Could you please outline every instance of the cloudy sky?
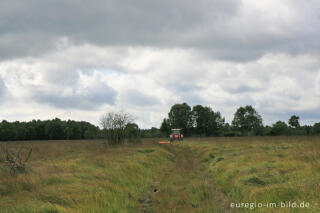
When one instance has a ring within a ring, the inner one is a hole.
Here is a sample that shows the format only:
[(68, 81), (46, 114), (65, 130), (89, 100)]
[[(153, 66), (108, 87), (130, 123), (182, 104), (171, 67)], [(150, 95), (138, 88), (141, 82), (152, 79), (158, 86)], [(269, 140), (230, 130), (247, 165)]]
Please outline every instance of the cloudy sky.
[(96, 0), (92, 1), (80, 0), (40, 0), (14, 1), (0, 0), (0, 120), (13, 120), (50, 119), (56, 117), (63, 119), (85, 120), (96, 124), (102, 113), (114, 110), (124, 110), (134, 115), (138, 124), (143, 128), (158, 127), (173, 104), (185, 102), (192, 106), (196, 104), (207, 105), (220, 112), (230, 122), (236, 109), (240, 106), (253, 105), (264, 118), (264, 124), (270, 124), (280, 119), (287, 120), (291, 114), (300, 115), (303, 124), (320, 121), (320, 0), (303, 1), (299, 0), (169, 0)]

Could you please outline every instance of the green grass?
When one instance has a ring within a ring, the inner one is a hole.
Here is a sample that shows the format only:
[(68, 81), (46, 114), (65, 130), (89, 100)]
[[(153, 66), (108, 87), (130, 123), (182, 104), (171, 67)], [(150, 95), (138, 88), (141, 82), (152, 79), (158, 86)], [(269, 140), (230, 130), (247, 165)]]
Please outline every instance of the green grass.
[[(208, 168), (214, 180), (231, 200), (238, 202), (276, 202), (295, 201), (300, 202), (304, 201), (310, 203), (311, 208), (307, 209), (272, 209), (272, 212), (320, 212), (319, 200), (320, 184), (320, 137), (253, 137), (251, 138), (224, 138), (195, 140), (188, 142), (189, 146), (202, 150), (206, 154), (213, 153), (217, 159), (224, 159), (220, 161), (211, 160), (208, 164)], [(254, 210), (256, 212), (270, 212), (270, 209), (262, 208)], [(240, 211), (251, 211), (244, 208)], [(204, 157), (204, 161), (207, 161), (207, 157)], [(195, 141), (198, 141), (196, 146)]]
[[(177, 145), (158, 145), (155, 140), (144, 140), (140, 145), (127, 145), (104, 148), (102, 141), (56, 141), (26, 142), (33, 146), (33, 152), (28, 166), (30, 171), (26, 174), (20, 174), (12, 177), (3, 170), (0, 170), (0, 213), (6, 213), (77, 212), (121, 212), (188, 212), (253, 212), (247, 208), (235, 209), (230, 208), (231, 202), (275, 202), (302, 201), (309, 202), (312, 207), (304, 210), (300, 209), (280, 208), (273, 209), (259, 208), (252, 210), (256, 212), (320, 212), (319, 198), (320, 190), (320, 137), (241, 137), (239, 138), (189, 138)], [(9, 146), (16, 147), (17, 143), (9, 143)]]
[[(170, 163), (171, 153), (164, 149), (158, 146), (150, 144), (143, 145), (103, 148), (102, 142), (98, 141), (76, 142), (33, 142), (31, 143), (36, 151), (32, 157), (29, 165), (31, 172), (27, 174), (21, 174), (13, 177), (1, 172), (0, 187), (0, 212), (95, 212), (138, 212), (140, 208), (138, 200), (142, 194), (146, 192), (149, 186), (152, 182)], [(60, 146), (65, 146), (62, 150)]]

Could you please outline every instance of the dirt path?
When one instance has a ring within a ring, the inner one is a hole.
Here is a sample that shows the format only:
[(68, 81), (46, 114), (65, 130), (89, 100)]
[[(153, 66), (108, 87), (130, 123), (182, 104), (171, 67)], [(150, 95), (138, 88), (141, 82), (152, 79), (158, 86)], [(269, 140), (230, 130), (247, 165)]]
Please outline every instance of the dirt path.
[(170, 168), (154, 183), (150, 186), (150, 190), (140, 201), (142, 205), (142, 212), (147, 213), (157, 212), (161, 213), (188, 212), (192, 213), (195, 212), (203, 213), (208, 212), (208, 213), (219, 212), (234, 212), (229, 208), (230, 202), (227, 198), (218, 188), (207, 174), (204, 168), (202, 168), (199, 155), (201, 153), (197, 153), (186, 146), (175, 145), (177, 146), (167, 146), (166, 148), (175, 155), (174, 161), (174, 165)]

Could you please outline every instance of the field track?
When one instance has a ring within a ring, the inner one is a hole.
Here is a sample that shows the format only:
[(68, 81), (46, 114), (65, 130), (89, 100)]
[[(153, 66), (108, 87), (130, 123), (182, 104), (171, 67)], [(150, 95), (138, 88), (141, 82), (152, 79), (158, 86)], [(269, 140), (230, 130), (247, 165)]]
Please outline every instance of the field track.
[(206, 171), (202, 166), (200, 159), (202, 154), (193, 150), (188, 146), (178, 145), (167, 145), (163, 147), (174, 154), (173, 165), (166, 170), (150, 187), (150, 191), (140, 200), (142, 205), (142, 212), (148, 213), (155, 212), (228, 212), (237, 212), (233, 209), (230, 209), (230, 202), (226, 196), (221, 192), (218, 186), (214, 184), (212, 180), (208, 175)]

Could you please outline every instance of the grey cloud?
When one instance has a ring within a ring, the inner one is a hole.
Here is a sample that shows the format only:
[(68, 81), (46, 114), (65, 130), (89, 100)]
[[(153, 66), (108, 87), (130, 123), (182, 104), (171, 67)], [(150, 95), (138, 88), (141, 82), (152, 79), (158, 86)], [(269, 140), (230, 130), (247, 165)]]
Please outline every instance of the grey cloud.
[(257, 88), (242, 84), (243, 85), (239, 85), (235, 87), (228, 87), (224, 86), (224, 89), (229, 92), (233, 94), (247, 93), (254, 92), (258, 92), (262, 90), (261, 88)]
[(150, 95), (146, 94), (134, 89), (130, 89), (130, 90), (125, 91), (121, 98), (128, 104), (130, 105), (141, 106), (153, 106), (160, 103), (158, 99)]
[(33, 92), (32, 98), (37, 102), (47, 104), (54, 107), (64, 109), (76, 109), (91, 110), (96, 109), (100, 107), (104, 104), (114, 105), (117, 92), (112, 88), (106, 84), (101, 82), (97, 82), (97, 84), (93, 87), (85, 89), (80, 87), (76, 85), (71, 88), (72, 92), (71, 93), (63, 94), (63, 91), (58, 92), (54, 90), (42, 90), (45, 88), (38, 88), (35, 90)]
[[(0, 50), (0, 60), (26, 56), (37, 56), (49, 51), (57, 50), (56, 43), (60, 38), (67, 37), (76, 45), (90, 43), (99, 46), (149, 46), (163, 48), (185, 48), (196, 49), (207, 57), (235, 61), (243, 61), (254, 60), (269, 52), (277, 53), (302, 54), (319, 54), (320, 44), (319, 34), (320, 16), (320, 2), (309, 0), (307, 4), (297, 0), (278, 2), (270, 1), (273, 6), (268, 12), (259, 10), (254, 6), (246, 9), (248, 1), (232, 0), (225, 1), (217, 0), (205, 0), (193, 1), (178, 0), (174, 1), (168, 0), (157, 1), (153, 0), (141, 0), (137, 1), (125, 0), (98, 0), (89, 2), (73, 0), (65, 1), (60, 0), (52, 1), (33, 0), (26, 2), (17, 2), (0, 0)], [(286, 8), (282, 12), (281, 8)]]
[(192, 106), (200, 104), (205, 105), (207, 104), (206, 100), (204, 100), (201, 96), (201, 94), (197, 93), (191, 93), (183, 95), (182, 99), (183, 101), (181, 102), (185, 102), (188, 103), (192, 108)]
[(58, 37), (54, 37), (48, 33), (40, 32), (36, 31), (34, 32), (6, 32), (7, 29), (1, 29), (0, 25), (0, 50), (1, 48), (0, 57), (0, 61), (10, 59), (31, 56), (40, 56), (46, 52), (56, 49), (55, 43)]
[(181, 78), (177, 78), (176, 81), (177, 82), (171, 82), (165, 84), (174, 91), (178, 92), (179, 93), (186, 93), (194, 91), (201, 91), (203, 89), (202, 87), (197, 85), (193, 82), (190, 82), (191, 79), (186, 79), (181, 76)]
[(42, 79), (44, 82), (56, 85), (66, 86), (76, 84), (78, 81), (80, 76), (80, 72), (78, 71), (71, 71), (59, 70), (55, 69), (54, 71), (50, 71), (50, 67), (46, 67), (49, 71), (44, 71), (42, 75), (43, 77), (43, 79)]
[(6, 90), (7, 90), (3, 80), (2, 79), (0, 75), (0, 103), (1, 103), (4, 96), (6, 92)]
[[(103, 1), (99, 0), (88, 3), (74, 0), (68, 1), (47, 1), (33, 0), (25, 3), (21, 2), (17, 3), (8, 1), (0, 1), (1, 6), (0, 11), (0, 48), (2, 49), (0, 57), (2, 59), (27, 55), (37, 55), (54, 49), (54, 41), (62, 37), (69, 37), (75, 44), (88, 43), (110, 46), (116, 45), (133, 46), (144, 46), (171, 47), (189, 46), (193, 47), (203, 39), (202, 33), (206, 34), (206, 28), (211, 28), (215, 23), (233, 16), (236, 12), (241, 2), (236, 0), (224, 1), (216, 0), (212, 1), (202, 0), (196, 2), (179, 0), (175, 1), (163, 0), (165, 1), (155, 1), (141, 0), (138, 2), (133, 2), (129, 0), (111, 0)], [(211, 32), (209, 32), (210, 42), (212, 41)]]

